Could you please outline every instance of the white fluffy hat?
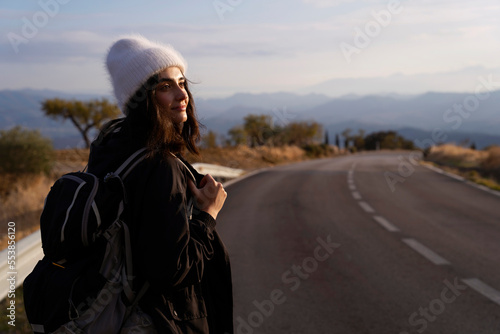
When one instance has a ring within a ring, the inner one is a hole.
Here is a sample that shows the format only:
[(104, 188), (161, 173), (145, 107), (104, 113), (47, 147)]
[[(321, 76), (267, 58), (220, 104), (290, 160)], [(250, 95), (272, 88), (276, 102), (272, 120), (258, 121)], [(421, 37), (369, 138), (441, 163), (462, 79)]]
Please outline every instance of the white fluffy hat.
[(170, 45), (151, 41), (140, 35), (135, 34), (122, 37), (113, 44), (108, 53), (106, 61), (107, 68), (111, 78), (115, 96), (122, 111), (126, 112), (125, 107), (128, 101), (137, 90), (153, 75), (169, 67), (174, 66), (178, 67), (184, 74), (187, 69), (187, 64), (181, 54)]

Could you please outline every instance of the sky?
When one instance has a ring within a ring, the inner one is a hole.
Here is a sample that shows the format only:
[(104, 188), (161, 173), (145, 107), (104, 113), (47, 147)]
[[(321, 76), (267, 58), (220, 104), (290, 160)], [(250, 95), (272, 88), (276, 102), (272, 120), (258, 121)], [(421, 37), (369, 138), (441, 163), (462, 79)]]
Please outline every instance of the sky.
[[(309, 93), (326, 81), (337, 79), (338, 85), (342, 85), (342, 79), (371, 79), (363, 91), (377, 93), (377, 81), (395, 75), (405, 78), (408, 82), (404, 93), (421, 93), (428, 84), (429, 89), (453, 92), (473, 91), (479, 77), (491, 76), (500, 88), (500, 2), (496, 0), (402, 0), (220, 0), (148, 1), (40, 0), (36, 1), (2, 0), (0, 6), (0, 89), (47, 89), (78, 93), (111, 94), (112, 90), (104, 62), (107, 51), (113, 42), (122, 35), (138, 33), (150, 39), (173, 45), (188, 61), (187, 78), (195, 83), (193, 93), (203, 97), (224, 97), (238, 92), (259, 93), (284, 92)], [(436, 87), (437, 78), (448, 74), (453, 78)], [(401, 94), (402, 84), (396, 84), (385, 89)], [(422, 82), (413, 88), (410, 81), (418, 77)], [(333, 96), (341, 92), (333, 87), (330, 91)], [(341, 93), (357, 93), (355, 87)]]

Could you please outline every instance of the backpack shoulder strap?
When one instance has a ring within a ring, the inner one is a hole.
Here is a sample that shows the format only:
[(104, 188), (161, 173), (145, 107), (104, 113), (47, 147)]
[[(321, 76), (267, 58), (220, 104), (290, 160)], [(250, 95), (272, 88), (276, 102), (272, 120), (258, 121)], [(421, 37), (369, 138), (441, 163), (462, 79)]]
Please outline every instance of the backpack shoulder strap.
[[(111, 172), (106, 175), (103, 180), (105, 182), (117, 182), (121, 187), (124, 198), (124, 203), (127, 204), (127, 199), (124, 181), (126, 177), (141, 161), (145, 159), (146, 155), (146, 148), (141, 148), (135, 152), (124, 162), (118, 168), (115, 172)], [(120, 213), (122, 211), (120, 208)]]
[(141, 148), (132, 154), (114, 173), (115, 175), (120, 177), (121, 179), (125, 179), (126, 177), (136, 166), (138, 164), (145, 158), (146, 154), (146, 148)]

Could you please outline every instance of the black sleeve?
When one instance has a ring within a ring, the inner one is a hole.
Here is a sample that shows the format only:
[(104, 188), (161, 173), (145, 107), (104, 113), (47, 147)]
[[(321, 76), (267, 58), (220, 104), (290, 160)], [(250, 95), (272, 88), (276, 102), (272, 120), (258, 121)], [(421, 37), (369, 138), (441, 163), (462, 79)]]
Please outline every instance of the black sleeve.
[(213, 250), (212, 243), (214, 239), (213, 233), (216, 223), (212, 216), (205, 212), (199, 212), (189, 221), (187, 203), (188, 199), (186, 175), (174, 159), (167, 159), (167, 161), (158, 162), (155, 166), (149, 169), (150, 173), (144, 186), (144, 196), (139, 216), (139, 221), (137, 241), (138, 254), (136, 267), (144, 278), (150, 282), (152, 288), (160, 290), (169, 290), (170, 288), (187, 286), (200, 282), (203, 274), (204, 262), (213, 256)]

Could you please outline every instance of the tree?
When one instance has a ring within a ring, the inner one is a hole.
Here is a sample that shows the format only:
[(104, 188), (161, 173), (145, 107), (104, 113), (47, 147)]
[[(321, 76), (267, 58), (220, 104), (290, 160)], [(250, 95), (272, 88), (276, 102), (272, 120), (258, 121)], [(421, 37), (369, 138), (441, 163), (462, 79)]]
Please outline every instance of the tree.
[(251, 147), (260, 146), (264, 145), (272, 134), (271, 128), (272, 120), (271, 116), (267, 115), (257, 115), (249, 114), (244, 119), (244, 124), (243, 128), (245, 132), (249, 138)]
[(218, 146), (217, 143), (217, 135), (214, 131), (210, 130), (207, 134), (202, 137), (202, 141), (203, 147), (208, 148), (215, 148)]
[(361, 129), (358, 129), (358, 134), (352, 137), (353, 144), (357, 151), (360, 151), (364, 149), (365, 145), (365, 139), (364, 141), (365, 134), (365, 130)]
[(318, 123), (310, 121), (312, 122), (293, 122), (287, 125), (284, 130), (287, 134), (286, 136), (288, 145), (293, 145), (302, 146), (310, 144), (316, 140), (320, 140), (323, 132), (322, 126)]
[(328, 130), (325, 131), (325, 136), (324, 143), (325, 145), (329, 145), (329, 137)]
[(245, 131), (242, 126), (235, 126), (228, 131), (232, 144), (236, 146), (241, 145), (247, 144), (247, 140)]
[(414, 149), (414, 144), (410, 141), (399, 135), (394, 131), (381, 131), (367, 135), (364, 140), (365, 145), (364, 146), (366, 150), (387, 149), (403, 149), (410, 150)]
[(64, 121), (69, 119), (78, 130), (82, 136), (86, 146), (88, 149), (90, 146), (89, 134), (93, 129), (98, 129), (108, 120), (118, 117), (120, 113), (119, 109), (116, 105), (111, 103), (105, 98), (86, 101), (70, 100), (56, 99), (48, 99), (42, 102), (42, 110), (44, 111), (45, 115), (53, 119), (61, 119)]
[(350, 134), (352, 130), (349, 128), (348, 128), (341, 132), (341, 134), (344, 139), (344, 149), (346, 149), (346, 151), (349, 147), (349, 143), (350, 139), (351, 139)]
[(339, 135), (337, 134), (335, 134), (335, 145), (336, 145), (339, 150), (340, 148), (340, 142)]

